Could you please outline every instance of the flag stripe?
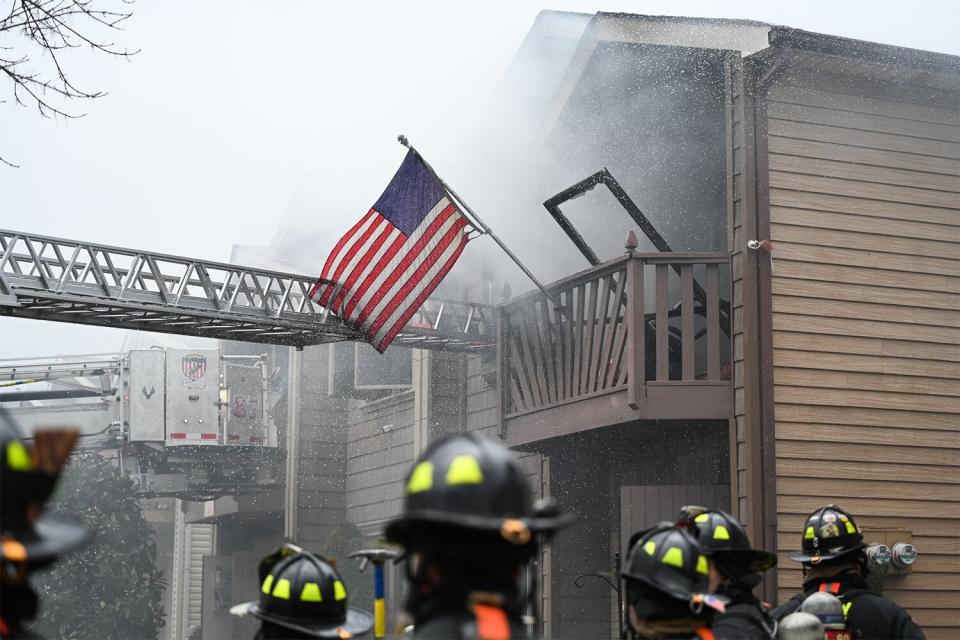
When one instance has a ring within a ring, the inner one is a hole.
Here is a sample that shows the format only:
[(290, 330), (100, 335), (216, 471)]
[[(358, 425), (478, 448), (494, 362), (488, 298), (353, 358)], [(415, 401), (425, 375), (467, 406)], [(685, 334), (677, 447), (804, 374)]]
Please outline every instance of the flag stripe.
[(397, 335), (453, 266), (465, 247), (468, 240), (467, 235), (463, 233), (461, 228), (461, 236), (453, 252), (423, 289), (413, 302), (409, 304), (399, 316), (387, 333), (375, 347), (381, 353), (390, 345)]
[[(418, 267), (414, 275), (407, 281), (388, 307), (379, 314), (379, 322), (374, 324), (369, 330), (369, 337), (374, 344), (378, 344), (396, 321), (405, 313), (411, 300), (416, 298), (427, 288), (435, 273), (441, 270), (446, 258), (455, 251), (458, 244), (458, 236), (463, 237), (462, 231), (465, 221), (460, 220), (444, 236), (442, 242), (432, 250), (428, 260)], [(415, 306), (412, 311), (416, 310)]]
[(371, 208), (338, 242), (325, 263), (321, 273), (321, 277), (329, 277), (331, 271), (343, 248), (353, 237), (373, 216), (377, 215), (375, 209)]
[(341, 311), (341, 316), (345, 318), (349, 317), (349, 311), (353, 309), (344, 305), (348, 299), (355, 298), (356, 282), (362, 277), (369, 272), (368, 266), (378, 264), (377, 260), (393, 245), (401, 246), (405, 239), (401, 231), (388, 222), (372, 244), (372, 250), (365, 252), (360, 260), (350, 272), (349, 276), (344, 283), (340, 293), (333, 303), (333, 309)]
[[(336, 270), (332, 280), (341, 283), (340, 293), (336, 297), (341, 300), (346, 285), (342, 278), (345, 274), (351, 274), (361, 259), (367, 255), (376, 241), (375, 235), (383, 227), (393, 227), (383, 216), (377, 215), (359, 238), (348, 249)], [(329, 306), (333, 311), (337, 312), (337, 300), (333, 300)]]
[(355, 322), (361, 328), (366, 329), (365, 322), (367, 318), (377, 316), (381, 312), (385, 297), (389, 295), (414, 261), (419, 258), (421, 254), (431, 241), (435, 242), (438, 235), (449, 225), (449, 221), (456, 215), (456, 209), (451, 203), (429, 224), (416, 242), (405, 253), (398, 264), (393, 265), (388, 276), (382, 286), (377, 289)]
[[(384, 219), (372, 209), (363, 220), (359, 227), (355, 226), (348, 233), (350, 241), (342, 246), (336, 259), (329, 265), (330, 270), (321, 273), (321, 276), (330, 280), (336, 282), (353, 251), (355, 251), (357, 244), (364, 240), (369, 229), (375, 224)], [(326, 306), (332, 293), (336, 289), (335, 285), (328, 285), (319, 299), (320, 304)]]
[[(467, 221), (461, 216), (457, 215), (452, 223), (443, 234), (440, 240), (430, 251), (426, 259), (420, 261), (411, 275), (403, 280), (402, 284), (372, 324), (367, 333), (372, 337), (377, 335), (383, 326), (390, 327), (394, 316), (399, 312), (403, 311), (403, 302), (419, 292), (418, 288), (425, 275), (431, 270), (439, 267), (438, 260), (454, 241), (457, 235), (461, 233)], [(374, 340), (376, 344), (380, 340)]]
[(351, 295), (344, 308), (342, 317), (355, 322), (353, 315), (355, 309), (363, 309), (357, 305), (364, 299), (369, 288), (373, 285), (373, 291), (377, 290), (389, 273), (383, 270), (406, 242), (407, 238), (397, 229), (397, 235), (384, 252), (378, 259), (373, 268), (368, 271), (360, 285)]
[[(406, 246), (415, 245), (431, 227), (433, 223), (451, 204), (448, 198), (443, 197), (433, 208), (423, 220), (418, 228), (408, 237), (403, 236), (397, 239), (364, 280), (345, 308), (342, 317), (359, 324), (363, 321), (359, 318), (353, 318), (352, 314), (355, 308), (359, 308), (358, 315), (367, 307), (371, 299), (380, 289), (383, 284), (398, 267), (394, 264), (392, 270), (388, 267), (398, 253)], [(369, 314), (363, 316), (364, 321)]]
[[(326, 279), (332, 264), (346, 243), (350, 240), (353, 235), (367, 220), (371, 216), (375, 214), (375, 210), (372, 207), (337, 243), (325, 262), (320, 275), (320, 279)], [(310, 293), (311, 297), (316, 297), (319, 287), (323, 286), (319, 280), (314, 286)]]

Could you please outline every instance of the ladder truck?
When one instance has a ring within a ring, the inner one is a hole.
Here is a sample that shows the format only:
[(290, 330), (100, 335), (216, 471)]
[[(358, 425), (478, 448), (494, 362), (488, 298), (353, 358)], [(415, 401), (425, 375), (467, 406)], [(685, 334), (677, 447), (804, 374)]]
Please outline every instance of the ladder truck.
[(279, 395), (267, 355), (225, 355), (218, 349), (152, 348), (121, 353), (0, 361), (0, 402), (29, 433), (39, 429), (67, 425), (80, 428), (80, 447), (116, 451), (120, 468), (131, 476), (142, 498), (171, 497), (197, 501), (258, 491), (278, 485), (280, 454), (272, 411)]

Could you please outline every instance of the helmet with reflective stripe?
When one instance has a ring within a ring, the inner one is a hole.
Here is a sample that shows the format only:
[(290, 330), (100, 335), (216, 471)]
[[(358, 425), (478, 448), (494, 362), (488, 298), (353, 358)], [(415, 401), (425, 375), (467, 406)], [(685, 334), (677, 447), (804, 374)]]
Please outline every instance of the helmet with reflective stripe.
[(697, 541), (686, 529), (677, 526), (661, 525), (642, 533), (632, 545), (626, 565), (621, 572), (627, 584), (628, 594), (646, 585), (676, 600), (692, 604), (701, 603), (712, 608), (722, 609), (725, 599), (712, 595), (707, 595), (709, 570), (707, 558)]
[(859, 551), (865, 547), (862, 533), (851, 515), (835, 505), (831, 504), (815, 511), (806, 519), (801, 536), (801, 553), (790, 556), (793, 561), (811, 564), (834, 560)]
[(373, 618), (368, 612), (348, 606), (348, 594), (341, 577), (334, 567), (323, 558), (308, 551), (285, 552), (285, 548), (264, 559), (260, 566), (261, 582), (259, 601), (245, 603), (232, 608), (231, 613), (240, 616), (248, 614), (293, 631), (319, 638), (345, 638), (366, 633), (373, 627)]
[(432, 529), (454, 527), (477, 532), (497, 533), (507, 542), (520, 546), (527, 545), (534, 533), (550, 533), (571, 522), (573, 517), (562, 513), (553, 505), (532, 504), (527, 478), (520, 463), (506, 447), (474, 433), (451, 435), (433, 443), (415, 463), (404, 481), (404, 505), (402, 514), (388, 525), (385, 535), (389, 541), (409, 546), (415, 537)]
[[(0, 408), (0, 525), (2, 541), (0, 548), (0, 561), (31, 569), (47, 565), (61, 555), (81, 546), (90, 539), (90, 529), (76, 517), (45, 512), (44, 507), (51, 495), (78, 434), (74, 430), (41, 431), (36, 433), (32, 444), (27, 444), (9, 412)], [(24, 572), (4, 572), (5, 579), (14, 576), (24, 577)]]
[(746, 531), (742, 524), (730, 514), (719, 510), (704, 510), (695, 514), (689, 506), (682, 510), (681, 520), (690, 525), (704, 553), (718, 561), (722, 573), (730, 577), (736, 577), (768, 570), (776, 565), (777, 559), (774, 554), (761, 550), (757, 550), (752, 547)]

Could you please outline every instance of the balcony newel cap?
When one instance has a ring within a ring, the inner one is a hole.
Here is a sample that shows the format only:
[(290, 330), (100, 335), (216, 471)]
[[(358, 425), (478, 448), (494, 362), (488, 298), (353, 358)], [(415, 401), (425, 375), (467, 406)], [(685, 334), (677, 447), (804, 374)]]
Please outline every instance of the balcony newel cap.
[(630, 256), (632, 256), (636, 250), (638, 246), (638, 241), (635, 232), (632, 230), (628, 232), (626, 239), (625, 244), (626, 253)]

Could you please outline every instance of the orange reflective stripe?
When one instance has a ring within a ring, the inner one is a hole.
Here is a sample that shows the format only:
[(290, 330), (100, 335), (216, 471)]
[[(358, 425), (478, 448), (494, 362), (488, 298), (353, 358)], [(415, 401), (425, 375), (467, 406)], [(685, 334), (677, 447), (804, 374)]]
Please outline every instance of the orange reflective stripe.
[(510, 640), (510, 630), (508, 618), (504, 610), (494, 606), (479, 604), (474, 604), (473, 610), (477, 623), (478, 638), (481, 640)]
[(715, 636), (709, 628), (704, 626), (705, 627), (699, 627), (695, 632), (701, 640), (715, 640)]
[(831, 594), (839, 594), (841, 587), (841, 583), (837, 582), (832, 583), (821, 583), (818, 589), (818, 592), (825, 592), (829, 590)]

